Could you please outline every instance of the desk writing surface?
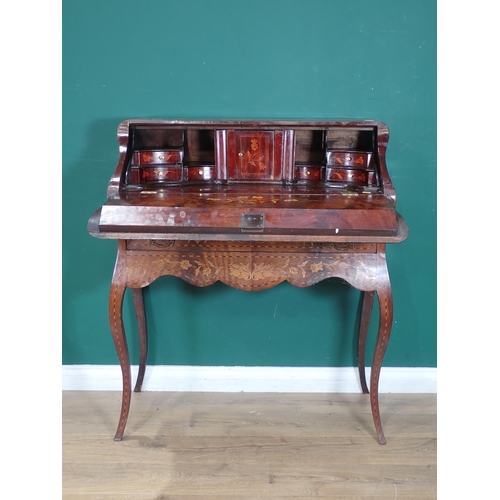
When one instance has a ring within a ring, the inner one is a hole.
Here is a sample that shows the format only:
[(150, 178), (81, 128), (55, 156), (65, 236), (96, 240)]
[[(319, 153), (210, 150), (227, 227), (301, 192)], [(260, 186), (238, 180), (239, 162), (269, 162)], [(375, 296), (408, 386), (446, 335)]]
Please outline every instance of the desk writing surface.
[(102, 207), (100, 225), (101, 231), (123, 231), (138, 232), (142, 231), (174, 233), (191, 232), (220, 228), (220, 232), (241, 232), (241, 215), (245, 213), (264, 214), (263, 233), (285, 233), (288, 229), (291, 238), (295, 234), (319, 233), (334, 236), (356, 235), (375, 236), (395, 236), (399, 228), (393, 199), (378, 193), (337, 192), (331, 188), (263, 186), (256, 183), (247, 184), (200, 187), (196, 186), (149, 189), (145, 192), (130, 190), (120, 192), (119, 197), (108, 202)]

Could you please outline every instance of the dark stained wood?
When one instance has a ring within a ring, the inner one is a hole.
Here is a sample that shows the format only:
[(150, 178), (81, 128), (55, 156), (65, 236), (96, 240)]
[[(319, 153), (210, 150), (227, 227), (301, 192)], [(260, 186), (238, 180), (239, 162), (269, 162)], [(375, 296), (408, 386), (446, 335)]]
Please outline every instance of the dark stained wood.
[[(134, 391), (140, 392), (146, 367), (147, 333), (143, 289), (160, 276), (172, 275), (196, 286), (208, 286), (218, 281), (241, 290), (260, 291), (286, 281), (298, 287), (307, 287), (331, 277), (341, 278), (363, 293), (358, 344), (358, 366), (363, 393), (370, 393), (371, 410), (379, 444), (385, 444), (378, 402), (378, 381), (391, 330), (393, 315), (392, 293), (386, 261), (386, 244), (402, 242), (409, 235), (406, 223), (396, 211), (396, 196), (384, 159), (390, 132), (384, 123), (371, 121), (335, 121), (331, 122), (128, 120), (118, 126), (119, 159), (108, 186), (106, 203), (90, 217), (88, 232), (98, 238), (118, 240), (118, 251), (109, 298), (110, 325), (123, 376), (122, 406), (115, 440), (122, 440), (130, 408), (131, 388), (130, 362), (122, 318), (122, 306), (125, 290), (131, 287), (139, 326), (140, 346), (139, 372)], [(378, 297), (380, 319), (374, 353), (369, 392), (365, 377), (366, 339), (375, 293)]]

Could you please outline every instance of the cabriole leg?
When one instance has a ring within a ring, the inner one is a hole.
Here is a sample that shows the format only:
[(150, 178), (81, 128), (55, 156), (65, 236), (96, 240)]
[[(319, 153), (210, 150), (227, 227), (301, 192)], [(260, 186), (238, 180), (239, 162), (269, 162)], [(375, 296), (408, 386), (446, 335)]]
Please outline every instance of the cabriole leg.
[(126, 287), (121, 285), (112, 284), (110, 294), (109, 313), (111, 333), (118, 356), (122, 374), (123, 385), (122, 400), (122, 405), (118, 427), (114, 439), (116, 442), (122, 439), (128, 416), (130, 406), (131, 392), (131, 379), (130, 364), (127, 344), (123, 324), (122, 313), (123, 299)]
[(145, 372), (147, 360), (148, 342), (147, 326), (146, 321), (144, 301), (144, 288), (135, 288), (132, 289), (135, 311), (138, 323), (139, 339), (140, 352), (139, 369), (134, 392), (140, 392), (141, 390)]
[(391, 331), (393, 318), (393, 311), (392, 292), (388, 278), (387, 282), (377, 290), (380, 312), (379, 326), (372, 365), (370, 387), (370, 398), (372, 413), (377, 434), (379, 444), (387, 444), (382, 427), (379, 408), (378, 391), (379, 379), (384, 355), (386, 351)]
[(368, 394), (369, 392), (366, 381), (365, 366), (365, 356), (367, 335), (374, 302), (374, 291), (366, 291), (362, 293), (362, 304), (358, 340), (358, 368), (361, 386), (363, 394)]
[(109, 305), (109, 317), (111, 333), (119, 360), (122, 373), (123, 388), (122, 391), (122, 404), (119, 422), (114, 440), (119, 441), (122, 439), (126, 424), (130, 407), (131, 393), (131, 376), (130, 363), (127, 343), (124, 330), (122, 313), (123, 309), (123, 301), (126, 287), (124, 267), (125, 269), (125, 240), (119, 240), (118, 245), (118, 252), (110, 290)]

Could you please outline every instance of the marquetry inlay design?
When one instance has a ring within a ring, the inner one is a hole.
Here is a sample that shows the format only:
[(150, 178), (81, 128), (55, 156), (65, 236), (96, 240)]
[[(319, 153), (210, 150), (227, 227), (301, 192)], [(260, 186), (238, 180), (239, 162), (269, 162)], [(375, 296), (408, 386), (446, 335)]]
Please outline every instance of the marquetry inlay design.
[[(365, 166), (365, 159), (363, 156), (359, 155), (353, 159), (350, 155), (345, 158), (346, 161), (354, 163), (356, 165), (361, 166)], [(336, 157), (335, 159), (335, 163), (338, 164), (343, 165), (344, 163), (344, 159), (340, 157)]]
[(176, 241), (174, 240), (158, 240), (152, 239), (150, 240), (149, 241), (150, 245), (156, 247), (161, 248), (165, 248), (171, 246), (175, 246)]
[(331, 253), (288, 254), (279, 255), (273, 254), (241, 252), (237, 253), (223, 252), (181, 252), (172, 251), (167, 253), (134, 251), (126, 254), (126, 285), (130, 287), (144, 287), (159, 277), (165, 275), (173, 275), (197, 286), (207, 286), (217, 281), (221, 281), (232, 287), (244, 290), (260, 290), (272, 287), (285, 280), (298, 287), (306, 287), (330, 277), (339, 277), (361, 290), (372, 290), (376, 289), (377, 271), (379, 265), (377, 254), (367, 255)]
[(252, 138), (250, 141), (250, 150), (246, 150), (246, 154), (239, 153), (244, 159), (244, 171), (255, 171), (262, 172), (266, 171), (267, 167), (264, 163), (264, 156), (260, 150), (259, 140), (256, 138)]
[(351, 250), (355, 248), (355, 243), (349, 242), (345, 243), (331, 243), (331, 248), (341, 251)]

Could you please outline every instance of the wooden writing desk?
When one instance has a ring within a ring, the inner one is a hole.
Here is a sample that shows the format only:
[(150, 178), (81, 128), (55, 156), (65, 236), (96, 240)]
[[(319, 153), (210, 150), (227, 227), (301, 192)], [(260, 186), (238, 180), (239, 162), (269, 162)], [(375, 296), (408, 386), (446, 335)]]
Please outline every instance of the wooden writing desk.
[[(379, 443), (385, 444), (378, 403), (378, 384), (383, 359), (389, 340), (393, 318), (392, 293), (386, 261), (385, 245), (403, 241), (408, 235), (407, 225), (395, 209), (397, 199), (384, 161), (390, 131), (384, 123), (371, 121), (227, 121), (127, 120), (118, 126), (119, 160), (108, 186), (107, 201), (89, 220), (88, 229), (91, 236), (118, 240), (118, 250), (109, 299), (110, 325), (123, 376), (123, 392), (121, 412), (115, 440), (122, 440), (129, 411), (132, 385), (129, 355), (122, 320), (123, 297), (127, 287), (132, 289), (140, 336), (140, 364), (134, 391), (141, 391), (147, 359), (147, 336), (143, 289), (160, 276), (173, 275), (197, 286), (207, 286), (219, 281), (238, 289), (256, 291), (272, 287), (286, 280), (297, 287), (307, 287), (331, 277), (341, 278), (363, 293), (358, 349), (358, 366), (363, 393), (370, 393), (371, 408)], [(365, 378), (365, 345), (375, 292), (379, 295), (380, 319), (372, 366), (369, 392)]]

